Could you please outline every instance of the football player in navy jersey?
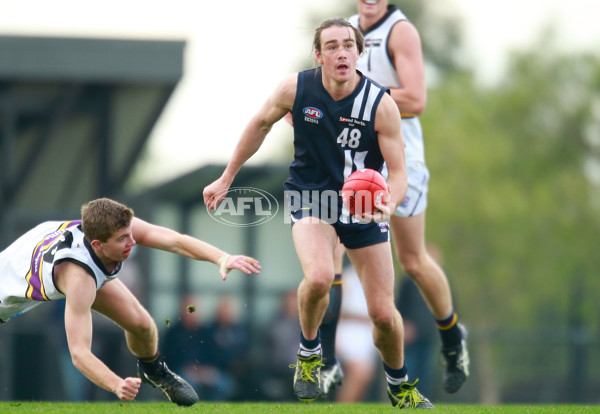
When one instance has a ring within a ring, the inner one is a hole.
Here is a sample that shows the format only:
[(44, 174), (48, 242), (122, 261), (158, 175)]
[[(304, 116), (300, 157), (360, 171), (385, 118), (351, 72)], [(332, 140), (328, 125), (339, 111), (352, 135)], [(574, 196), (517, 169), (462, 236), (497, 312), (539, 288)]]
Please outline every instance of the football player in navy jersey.
[[(402, 116), (402, 133), (405, 144), (405, 156), (408, 178), (408, 190), (405, 198), (397, 207), (390, 220), (390, 227), (396, 255), (404, 270), (416, 283), (431, 311), (442, 341), (442, 354), (446, 363), (443, 381), (443, 387), (446, 392), (453, 393), (459, 390), (469, 375), (469, 358), (466, 339), (467, 332), (454, 311), (450, 286), (444, 271), (425, 249), (425, 222), (429, 176), (429, 172), (425, 162), (424, 140), (419, 117), (426, 105), (426, 87), (420, 37), (416, 28), (396, 6), (389, 4), (388, 0), (357, 0), (358, 13), (350, 17), (349, 21), (364, 34), (366, 44), (365, 51), (357, 63), (358, 69), (371, 79), (388, 88)], [(322, 372), (324, 393), (341, 383), (341, 371), (334, 357), (330, 356)], [(334, 343), (327, 343), (328, 338), (335, 338), (336, 323), (340, 309), (333, 307), (328, 310), (322, 330), (324, 334), (324, 347), (328, 354), (333, 354)], [(337, 278), (330, 295), (337, 301), (341, 295), (341, 278)], [(341, 260), (335, 265), (341, 267)]]
[[(394, 305), (394, 272), (387, 224), (390, 214), (405, 196), (407, 186), (400, 113), (386, 89), (369, 80), (356, 70), (356, 62), (364, 47), (362, 34), (344, 18), (325, 19), (316, 30), (313, 43), (318, 68), (285, 77), (245, 128), (230, 160), (221, 177), (204, 189), (204, 200), (209, 209), (214, 209), (222, 201), (240, 168), (258, 150), (273, 125), (291, 111), (294, 131), (294, 159), (290, 166), (290, 177), (284, 184), (292, 225), (292, 236), (304, 276), (298, 290), (301, 332), (293, 385), (295, 394), (302, 401), (312, 401), (321, 394), (320, 368), (323, 364), (319, 328), (329, 301), (329, 290), (334, 280), (334, 251), (339, 239), (344, 245), (362, 283), (374, 328), (373, 339), (380, 352), (388, 382), (388, 392), (394, 406), (432, 408), (432, 404), (416, 390), (416, 382), (409, 382), (403, 354), (403, 327), (401, 317)], [(344, 181), (354, 170), (365, 168), (381, 170), (384, 160), (387, 165), (390, 196), (371, 213), (365, 213), (360, 217), (352, 217), (342, 205), (340, 192)]]
[[(91, 201), (82, 207), (81, 220), (44, 222), (27, 232), (0, 253), (0, 324), (46, 301), (66, 298), (65, 309), (65, 327), (68, 345), (73, 363), (89, 380), (125, 401), (134, 400), (143, 381), (161, 389), (170, 400), (178, 405), (189, 406), (198, 401), (197, 393), (187, 382), (172, 372), (158, 355), (158, 334), (156, 325), (148, 312), (118, 278), (120, 270), (136, 244), (172, 252), (196, 260), (209, 261), (218, 265), (223, 281), (230, 269), (238, 269), (248, 274), (260, 272), (260, 265), (255, 259), (245, 256), (231, 256), (210, 244), (166, 228), (151, 224), (133, 216), (133, 210), (122, 204), (106, 198)], [(138, 377), (120, 378), (92, 353), (92, 309), (102, 313), (124, 329), (128, 348), (138, 359)]]

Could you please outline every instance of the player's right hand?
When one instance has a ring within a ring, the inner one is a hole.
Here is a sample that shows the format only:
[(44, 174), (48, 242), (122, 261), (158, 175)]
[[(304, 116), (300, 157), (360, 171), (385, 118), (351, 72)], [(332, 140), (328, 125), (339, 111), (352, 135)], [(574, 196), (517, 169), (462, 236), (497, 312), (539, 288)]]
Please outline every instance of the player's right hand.
[(141, 378), (135, 377), (128, 377), (121, 382), (118, 387), (115, 393), (120, 400), (127, 401), (133, 401), (137, 395), (139, 391), (141, 384)]
[(204, 188), (203, 193), (204, 202), (210, 211), (213, 211), (217, 206), (225, 197), (227, 193), (229, 186), (225, 181), (223, 177), (221, 177), (209, 185)]

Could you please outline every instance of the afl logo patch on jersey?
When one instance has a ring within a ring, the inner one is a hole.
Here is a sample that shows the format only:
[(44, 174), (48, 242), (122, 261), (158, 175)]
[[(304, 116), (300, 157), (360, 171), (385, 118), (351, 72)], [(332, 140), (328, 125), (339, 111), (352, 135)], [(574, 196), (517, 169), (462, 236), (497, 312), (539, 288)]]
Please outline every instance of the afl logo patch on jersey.
[(319, 119), (323, 117), (323, 112), (317, 108), (313, 107), (305, 107), (303, 110), (304, 117), (304, 121), (306, 122), (315, 124), (319, 124)]
[(303, 109), (303, 113), (307, 116), (314, 119), (318, 119), (322, 118), (323, 114), (322, 111), (317, 108), (313, 107), (306, 107)]

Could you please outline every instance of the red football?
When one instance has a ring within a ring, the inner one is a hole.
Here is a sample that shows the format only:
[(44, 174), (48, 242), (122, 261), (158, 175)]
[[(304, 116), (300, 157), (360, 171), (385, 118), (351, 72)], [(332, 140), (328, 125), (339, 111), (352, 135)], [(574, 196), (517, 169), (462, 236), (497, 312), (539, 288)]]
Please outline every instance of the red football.
[(388, 187), (384, 178), (378, 171), (371, 169), (360, 169), (351, 174), (345, 182), (342, 189), (342, 200), (345, 207), (349, 210), (352, 215), (364, 212), (371, 213), (374, 209), (376, 204), (386, 200), (388, 196)]

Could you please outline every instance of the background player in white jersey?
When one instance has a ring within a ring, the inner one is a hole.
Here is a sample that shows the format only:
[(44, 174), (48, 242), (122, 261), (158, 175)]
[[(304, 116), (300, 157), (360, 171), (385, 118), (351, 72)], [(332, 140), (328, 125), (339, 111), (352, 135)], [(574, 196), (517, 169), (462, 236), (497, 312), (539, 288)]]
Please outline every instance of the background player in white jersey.
[[(180, 377), (172, 372), (158, 356), (158, 338), (157, 327), (148, 312), (117, 277), (125, 261), (136, 244), (172, 252), (197, 260), (209, 261), (219, 265), (222, 279), (232, 269), (238, 269), (248, 274), (259, 272), (260, 266), (255, 259), (245, 256), (230, 256), (221, 250), (207, 243), (169, 229), (151, 224), (133, 216), (133, 210), (113, 200), (104, 198), (91, 201), (81, 208), (82, 219), (73, 221), (51, 221), (40, 224), (23, 235), (0, 253), (0, 324), (46, 301), (66, 298), (65, 311), (65, 328), (69, 350), (74, 364), (89, 380), (125, 401), (130, 401), (135, 398), (143, 381), (161, 389), (170, 400), (179, 405), (189, 406), (198, 401), (198, 396), (192, 387)], [(129, 350), (138, 358), (138, 377), (121, 378), (113, 372), (92, 353), (92, 309), (104, 314), (124, 329)]]
[[(466, 330), (457, 322), (448, 281), (444, 272), (427, 252), (425, 240), (425, 214), (429, 175), (425, 162), (423, 136), (418, 115), (422, 113), (426, 104), (426, 89), (420, 37), (416, 28), (396, 6), (389, 5), (387, 0), (357, 0), (358, 14), (351, 16), (348, 20), (362, 32), (365, 38), (365, 52), (357, 62), (357, 69), (381, 85), (390, 88), (391, 94), (402, 116), (402, 133), (405, 145), (405, 157), (408, 176), (408, 188), (406, 196), (396, 210), (390, 221), (391, 230), (396, 254), (406, 273), (415, 281), (433, 314), (442, 339), (442, 353), (446, 362), (443, 387), (449, 394), (458, 391), (469, 374), (469, 360), (466, 345)], [(334, 385), (340, 383), (339, 370), (332, 368), (322, 372), (324, 385)]]
[[(298, 290), (301, 332), (298, 359), (294, 376), (294, 392), (301, 401), (312, 401), (321, 394), (320, 371), (322, 360), (319, 328), (329, 300), (328, 293), (334, 279), (334, 252), (339, 240), (343, 243), (362, 283), (371, 318), (374, 324), (373, 337), (382, 359), (388, 382), (388, 394), (393, 405), (403, 407), (433, 408), (432, 404), (415, 389), (416, 382), (410, 384), (404, 363), (402, 319), (393, 302), (394, 273), (386, 220), (406, 193), (406, 175), (400, 126), (401, 118), (391, 97), (381, 88), (356, 71), (356, 62), (364, 46), (361, 34), (344, 19), (327, 19), (317, 28), (313, 42), (318, 68), (291, 75), (283, 79), (245, 128), (230, 160), (221, 177), (204, 189), (204, 200), (211, 211), (219, 204), (242, 166), (259, 148), (273, 125), (291, 111), (294, 131), (294, 160), (290, 167), (290, 177), (285, 184), (288, 196), (294, 191), (302, 195), (296, 209), (291, 208), (293, 240), (304, 274)], [(390, 188), (390, 197), (371, 214), (364, 214), (365, 223), (360, 223), (341, 208), (341, 188), (346, 177), (357, 168), (380, 168), (385, 160), (389, 171), (387, 182)], [(338, 195), (332, 202), (322, 202), (324, 191)], [(352, 143), (345, 139), (349, 134), (353, 137)]]

